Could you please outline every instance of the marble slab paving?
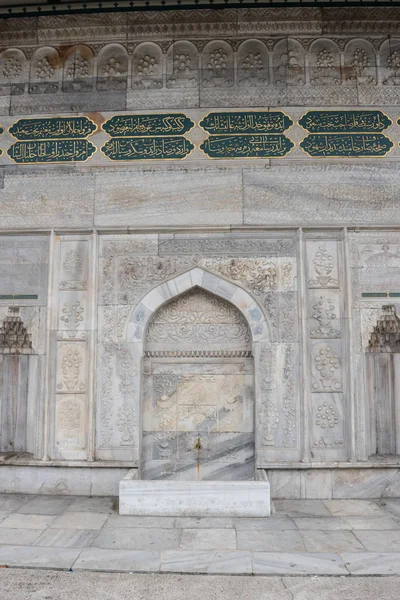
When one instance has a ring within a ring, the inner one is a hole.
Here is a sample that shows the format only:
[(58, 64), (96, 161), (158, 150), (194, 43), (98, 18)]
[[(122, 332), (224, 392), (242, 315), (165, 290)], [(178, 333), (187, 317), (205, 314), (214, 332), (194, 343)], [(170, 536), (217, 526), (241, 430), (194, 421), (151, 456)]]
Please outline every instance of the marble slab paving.
[(10, 567), (18, 567), (45, 568), (67, 570), (71, 568), (82, 549), (77, 549), (59, 548), (56, 553), (53, 548), (11, 545), (9, 546), (0, 546), (0, 565), (5, 564)]
[(105, 513), (79, 512), (66, 512), (62, 515), (61, 515), (55, 519), (51, 526), (57, 529), (101, 529), (109, 517), (109, 514)]
[(293, 519), (283, 514), (274, 514), (267, 518), (262, 519), (254, 518), (250, 519), (244, 518), (235, 519), (233, 524), (237, 531), (243, 530), (254, 531), (252, 530), (258, 531), (265, 530), (269, 531), (276, 530), (282, 531), (283, 530), (296, 530), (296, 525)]
[(24, 529), (0, 528), (0, 545), (29, 545), (34, 543), (40, 536), (43, 532), (43, 529)]
[(397, 499), (391, 499), (383, 500), (379, 502), (379, 506), (387, 513), (400, 518), (400, 499), (395, 498)]
[(116, 499), (113, 497), (83, 497), (76, 497), (67, 507), (66, 512), (80, 512), (111, 513), (116, 502)]
[(31, 529), (40, 529), (42, 530), (52, 525), (53, 521), (57, 517), (45, 515), (35, 515), (31, 514), (27, 515), (23, 514), (13, 513), (8, 516), (1, 524), (0, 522), (0, 528)]
[(351, 575), (400, 575), (400, 553), (369, 553), (362, 552), (358, 553), (341, 553), (341, 556), (347, 568)]
[(184, 550), (216, 550), (220, 549), (229, 550), (237, 550), (236, 532), (232, 529), (183, 529), (182, 534), (180, 548)]
[(344, 500), (324, 500), (325, 504), (332, 516), (381, 516), (385, 516), (385, 512), (383, 510), (376, 502), (368, 500), (350, 500), (346, 499)]
[(40, 535), (38, 539), (34, 542), (33, 546), (44, 546), (58, 548), (82, 548), (90, 546), (97, 534), (97, 530), (90, 529), (86, 530), (76, 529), (78, 530), (66, 529), (55, 529), (49, 528)]
[[(208, 517), (201, 518), (193, 517), (178, 517), (175, 521), (175, 527), (185, 529), (196, 529), (194, 528), (205, 529), (212, 528), (217, 529), (234, 528), (234, 519), (230, 518)], [(249, 519), (252, 520), (265, 521), (270, 519)]]
[(7, 511), (11, 512), (15, 511), (26, 502), (32, 498), (32, 496), (23, 495), (17, 494), (0, 494), (0, 511)]
[(212, 574), (252, 574), (252, 557), (250, 552), (222, 552), (199, 551), (187, 552), (178, 550), (176, 551), (166, 551), (161, 553), (161, 572), (203, 573)]
[(326, 531), (345, 530), (351, 530), (352, 528), (351, 524), (344, 519), (337, 517), (300, 517), (292, 519), (299, 530), (322, 530)]
[(308, 516), (313, 517), (326, 516), (328, 517), (332, 515), (322, 500), (275, 500), (274, 503), (276, 513), (281, 513), (286, 514), (290, 517), (303, 517)]
[(91, 545), (100, 548), (138, 550), (157, 551), (171, 549), (178, 549), (180, 543), (182, 531), (180, 530), (148, 528), (103, 528)]
[(126, 571), (131, 572), (158, 572), (160, 568), (160, 554), (156, 551), (128, 550), (114, 549), (111, 553), (109, 550), (97, 548), (87, 548), (82, 550), (80, 556), (73, 566), (73, 570), (113, 571), (122, 572)]
[(242, 530), (237, 531), (238, 543), (238, 550), (244, 550), (273, 552), (301, 552), (306, 550), (300, 534), (297, 530), (275, 531), (253, 531)]
[(44, 498), (39, 496), (34, 496), (17, 509), (17, 514), (27, 514), (57, 516), (62, 514), (66, 510), (67, 510), (72, 501), (72, 499), (68, 497), (61, 497), (45, 496)]
[(140, 517), (120, 515), (117, 513), (113, 512), (110, 517), (106, 522), (104, 526), (106, 528), (147, 528), (170, 529), (176, 527), (176, 521), (175, 517), (167, 517), (145, 516)]
[(338, 554), (323, 553), (319, 554), (307, 553), (286, 553), (264, 552), (253, 552), (253, 573), (256, 575), (264, 574), (265, 575), (347, 575), (348, 573), (343, 561)]
[(377, 531), (396, 530), (400, 529), (400, 522), (391, 517), (379, 517), (345, 517), (341, 519), (347, 524), (354, 530), (372, 530)]
[(400, 552), (400, 530), (388, 531), (380, 532), (382, 531), (374, 531), (370, 530), (368, 531), (356, 531), (355, 533), (357, 537), (361, 542), (367, 551), (376, 552)]
[(363, 551), (364, 547), (360, 542), (352, 531), (315, 531), (302, 531), (302, 537), (307, 551), (312, 553), (349, 552)]

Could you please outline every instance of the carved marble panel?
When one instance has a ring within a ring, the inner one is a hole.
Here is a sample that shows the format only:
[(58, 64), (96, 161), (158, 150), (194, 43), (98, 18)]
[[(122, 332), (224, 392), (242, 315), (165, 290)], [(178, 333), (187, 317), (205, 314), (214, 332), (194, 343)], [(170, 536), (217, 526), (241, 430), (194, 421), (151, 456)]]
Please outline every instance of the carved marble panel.
[(310, 342), (311, 354), (311, 371), (312, 379), (311, 386), (312, 392), (320, 392), (331, 393), (343, 391), (343, 368), (341, 356), (341, 343), (339, 340), (319, 341), (314, 341)]
[(269, 60), (267, 48), (265, 44), (258, 40), (248, 40), (240, 45), (238, 51), (238, 65), (237, 69), (238, 85), (242, 87), (262, 87), (268, 85), (269, 81)]
[(340, 85), (342, 81), (339, 49), (335, 42), (329, 39), (321, 38), (312, 43), (310, 47), (309, 56), (310, 84), (318, 86), (335, 86)]
[(89, 92), (93, 89), (94, 71), (94, 55), (93, 51), (89, 46), (81, 44), (72, 47), (68, 50), (64, 59), (62, 91), (67, 93), (76, 92)]
[(56, 392), (79, 393), (84, 393), (87, 387), (86, 380), (86, 363), (87, 357), (85, 351), (85, 344), (80, 342), (69, 343), (65, 342), (59, 342), (57, 350), (57, 377)]
[(166, 82), (167, 88), (174, 89), (196, 88), (198, 86), (199, 78), (198, 52), (196, 47), (193, 43), (186, 41), (177, 41), (172, 44), (168, 50), (166, 57)]
[(19, 48), (8, 48), (0, 54), (0, 95), (7, 95), (11, 94), (15, 95), (24, 94), (25, 90), (25, 84), (29, 76), (29, 64), (24, 53)]
[(86, 441), (87, 429), (86, 400), (85, 396), (80, 394), (64, 394), (55, 396), (55, 449), (63, 459), (73, 460), (86, 459)]
[(124, 91), (127, 87), (128, 65), (128, 56), (126, 50), (121, 44), (107, 44), (99, 53), (97, 61), (97, 91)]
[(219, 88), (232, 87), (234, 83), (234, 63), (232, 47), (226, 42), (221, 40), (217, 40), (207, 43), (203, 50), (201, 59), (202, 61), (201, 71), (202, 77), (202, 86), (212, 88)]
[(342, 337), (341, 309), (340, 304), (340, 294), (338, 290), (333, 289), (328, 291), (324, 290), (310, 290), (309, 295), (309, 304), (308, 308), (309, 316), (309, 334), (311, 338), (319, 338), (323, 339), (338, 338)]
[(346, 446), (345, 442), (343, 394), (339, 393), (329, 394), (320, 393), (322, 394), (312, 394), (312, 434), (311, 455), (314, 460), (326, 460), (330, 458), (341, 459), (346, 459)]
[(58, 51), (54, 47), (42, 47), (36, 50), (31, 60), (29, 87), (29, 94), (52, 94), (58, 92), (60, 79), (61, 68), (61, 59)]
[(308, 288), (339, 288), (338, 267), (337, 242), (327, 240), (307, 241), (308, 268)]
[(160, 89), (163, 87), (163, 56), (162, 51), (159, 45), (153, 42), (145, 42), (140, 44), (135, 48), (132, 59), (132, 88), (135, 90)]
[[(0, 236), (0, 265), (1, 295), (7, 296), (12, 295), (30, 295), (29, 301), (21, 299), (21, 303), (33, 305), (45, 305), (47, 301), (48, 247), (48, 236)], [(6, 305), (10, 304), (10, 298), (0, 299), (0, 305)]]

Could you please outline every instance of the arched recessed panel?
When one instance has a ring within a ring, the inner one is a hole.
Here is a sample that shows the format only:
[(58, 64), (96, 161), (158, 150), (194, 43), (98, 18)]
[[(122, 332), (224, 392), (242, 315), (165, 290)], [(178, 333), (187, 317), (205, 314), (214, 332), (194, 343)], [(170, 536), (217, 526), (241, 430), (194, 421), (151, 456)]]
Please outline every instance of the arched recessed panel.
[(353, 82), (359, 84), (368, 84), (373, 85), (377, 83), (376, 61), (375, 52), (371, 43), (363, 39), (357, 39), (355, 40), (351, 40), (346, 46), (344, 54), (345, 78), (345, 82)]
[(238, 85), (242, 87), (261, 87), (268, 85), (269, 77), (269, 66), (267, 48), (260, 40), (248, 40), (240, 45), (238, 52)]
[(24, 93), (25, 83), (28, 79), (28, 73), (29, 67), (25, 55), (21, 50), (14, 48), (9, 48), (0, 54), (0, 94), (10, 94), (10, 90), (13, 95), (19, 95)]
[(380, 49), (380, 77), (383, 85), (392, 86), (396, 86), (400, 85), (400, 39), (396, 38), (392, 38), (383, 43)]
[(146, 329), (144, 351), (142, 477), (146, 479), (176, 479), (193, 480), (254, 479), (254, 381), (251, 331), (243, 315), (233, 304), (199, 287), (195, 287), (174, 298), (154, 312)]
[(305, 85), (305, 62), (304, 51), (301, 45), (298, 41), (289, 38), (279, 41), (275, 46), (273, 52), (273, 72), (275, 85), (283, 86), (288, 85)]
[(44, 47), (37, 50), (33, 56), (31, 61), (30, 80), (29, 93), (33, 94), (40, 93), (54, 93), (58, 91), (59, 87), (61, 60), (59, 53), (54, 47)]
[(198, 53), (196, 47), (191, 43), (187, 41), (178, 41), (171, 45), (167, 54), (167, 88), (192, 88), (198, 86)]
[(126, 89), (127, 85), (128, 63), (128, 56), (124, 47), (118, 44), (109, 44), (102, 49), (98, 56), (97, 69), (97, 89), (100, 91), (107, 91), (111, 90), (118, 91), (122, 91)]
[(71, 48), (64, 60), (63, 79), (63, 91), (66, 92), (87, 91), (91, 91), (93, 86), (93, 71), (94, 55), (92, 50), (87, 45), (78, 45)]
[(132, 88), (137, 90), (152, 89), (161, 89), (163, 86), (163, 60), (161, 48), (157, 44), (150, 42), (146, 42), (141, 44), (135, 49), (132, 61)]
[(310, 46), (309, 55), (310, 83), (313, 85), (323, 86), (328, 85), (341, 85), (341, 70), (339, 48), (332, 40), (326, 39), (318, 39)]
[(225, 41), (216, 40), (208, 43), (203, 50), (202, 59), (202, 85), (205, 87), (217, 88), (218, 87), (229, 87), (233, 86), (234, 80), (234, 67), (233, 52), (231, 46)]

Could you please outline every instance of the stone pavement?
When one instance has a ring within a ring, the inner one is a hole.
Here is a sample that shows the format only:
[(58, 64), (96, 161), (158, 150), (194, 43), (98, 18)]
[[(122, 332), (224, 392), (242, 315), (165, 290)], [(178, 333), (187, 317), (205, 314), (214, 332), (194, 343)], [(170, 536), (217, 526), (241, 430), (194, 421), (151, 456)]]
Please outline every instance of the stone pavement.
[(155, 598), (159, 600), (227, 600), (305, 600), (398, 600), (399, 596), (400, 577), (295, 577), (234, 576), (120, 573), (69, 572), (20, 569), (2, 569), (0, 573), (0, 596), (7, 600), (77, 600), (147, 600)]
[(90, 497), (0, 495), (0, 566), (106, 571), (276, 575), (400, 575), (400, 499), (372, 500), (280, 500), (274, 501), (275, 513), (269, 518), (261, 519), (239, 518), (198, 518), (136, 517), (120, 516), (115, 508), (115, 498)]

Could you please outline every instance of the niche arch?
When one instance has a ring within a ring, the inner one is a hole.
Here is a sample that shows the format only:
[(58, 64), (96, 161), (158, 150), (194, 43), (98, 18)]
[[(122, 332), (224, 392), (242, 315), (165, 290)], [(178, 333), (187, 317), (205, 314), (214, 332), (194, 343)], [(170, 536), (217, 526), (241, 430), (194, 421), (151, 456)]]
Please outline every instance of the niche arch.
[[(174, 357), (183, 365), (194, 361), (197, 365), (226, 362), (222, 369), (232, 370), (232, 363), (238, 362), (243, 373), (244, 386), (250, 386), (250, 377), (252, 381), (253, 404), (252, 408), (254, 433), (252, 441), (253, 455), (245, 454), (242, 462), (247, 468), (233, 473), (230, 467), (236, 460), (238, 448), (228, 435), (220, 448), (220, 455), (225, 461), (224, 465), (218, 464), (214, 470), (210, 469), (200, 478), (219, 479), (248, 479), (254, 477), (257, 464), (257, 450), (261, 445), (265, 435), (262, 416), (263, 412), (263, 364), (266, 346), (272, 351), (270, 328), (263, 311), (254, 298), (242, 288), (212, 273), (197, 267), (151, 289), (133, 311), (128, 319), (125, 331), (125, 343), (132, 356), (132, 371), (134, 375), (134, 383), (130, 399), (134, 411), (136, 426), (135, 441), (136, 451), (134, 457), (143, 470), (148, 457), (153, 457), (152, 469), (143, 475), (148, 479), (157, 478), (193, 479), (196, 454), (192, 454), (186, 468), (181, 470), (167, 465), (170, 449), (166, 448), (164, 457), (157, 456), (154, 450), (154, 440), (146, 440), (142, 434), (146, 420), (145, 394), (149, 387), (149, 375), (165, 375), (162, 368), (149, 364), (150, 360), (167, 364), (171, 357), (154, 355), (146, 349), (146, 337), (153, 318), (157, 311), (189, 291), (199, 290), (201, 294), (207, 293), (223, 303), (229, 303), (249, 329), (249, 346), (241, 349), (243, 356), (239, 356), (240, 348), (237, 356), (229, 357), (229, 352), (224, 353), (221, 346), (221, 357), (215, 356), (178, 356)], [(215, 454), (211, 457), (213, 451), (212, 442), (208, 440), (206, 461), (212, 463)], [(243, 445), (248, 449), (251, 442), (243, 436)], [(189, 448), (191, 443), (187, 439), (184, 448)], [(181, 371), (190, 370), (189, 366), (182, 366)], [(164, 461), (164, 468), (159, 467)], [(175, 445), (174, 452), (179, 450)], [(172, 441), (177, 444), (176, 437)]]

